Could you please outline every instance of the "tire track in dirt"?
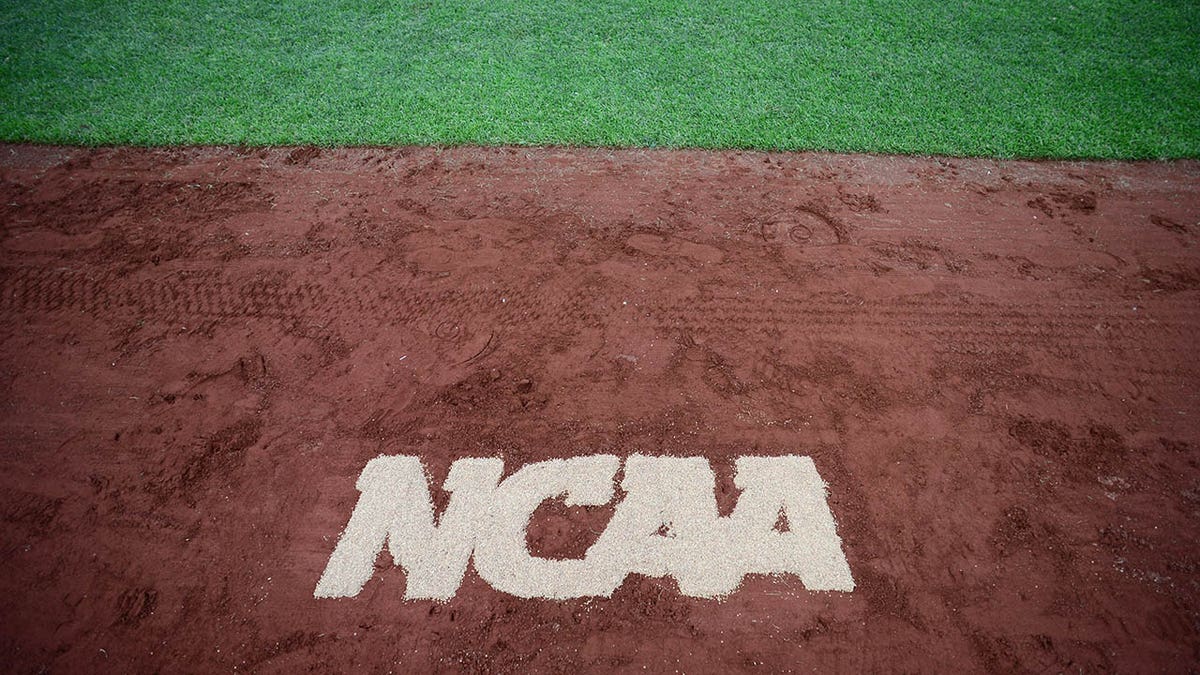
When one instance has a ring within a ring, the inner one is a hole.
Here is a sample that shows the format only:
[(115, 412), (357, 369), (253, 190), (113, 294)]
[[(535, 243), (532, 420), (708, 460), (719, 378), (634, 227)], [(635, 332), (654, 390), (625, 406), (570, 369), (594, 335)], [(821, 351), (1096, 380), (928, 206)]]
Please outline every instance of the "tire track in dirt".
[[(460, 330), (455, 327), (481, 316), (506, 329), (553, 325), (568, 317), (577, 318), (584, 305), (606, 305), (606, 300), (588, 296), (583, 289), (547, 297), (525, 290), (490, 289), (429, 291), (420, 289), (375, 290), (368, 281), (350, 291), (312, 283), (296, 284), (215, 279), (204, 272), (183, 280), (170, 279), (129, 282), (111, 274), (23, 267), (0, 270), (0, 308), (14, 312), (44, 312), (74, 310), (102, 318), (105, 312), (122, 308), (179, 319), (217, 317), (295, 319), (303, 316), (338, 317), (351, 307), (364, 323), (416, 323), (433, 326), (432, 333)], [(1200, 325), (1200, 308), (1141, 308), (1153, 319), (1131, 318), (1125, 310), (1090, 309), (1093, 301), (1009, 304), (905, 298), (891, 301), (863, 300), (830, 293), (803, 296), (725, 297), (642, 303), (630, 320), (657, 328), (705, 332), (736, 324), (739, 330), (760, 332), (774, 329), (816, 327), (825, 330), (851, 325), (899, 333), (965, 340), (1015, 340), (1018, 344), (1063, 340), (1082, 347), (1143, 344), (1150, 334), (1191, 335)], [(594, 321), (599, 313), (590, 309)]]
[[(659, 335), (707, 335), (802, 336), (861, 344), (865, 330), (872, 341), (903, 338), (926, 344), (931, 354), (987, 352), (999, 344), (1022, 353), (1034, 349), (1058, 358), (1062, 372), (1033, 379), (1047, 392), (1080, 385), (1069, 364), (1087, 362), (1097, 371), (1128, 378), (1130, 391), (1135, 394), (1155, 385), (1185, 387), (1199, 376), (1180, 340), (1200, 331), (1200, 309), (1170, 305), (1140, 308), (1141, 316), (1123, 307), (1104, 309), (1087, 300), (1003, 304), (994, 300), (919, 298), (868, 300), (831, 292), (798, 296), (776, 293), (765, 296), (725, 296), (644, 302), (626, 314), (615, 297), (590, 296), (584, 286), (543, 296), (526, 289), (450, 289), (437, 291), (408, 287), (388, 287), (380, 280), (364, 280), (351, 289), (306, 282), (222, 279), (211, 273), (189, 273), (186, 278), (132, 281), (109, 273), (10, 267), (0, 272), (0, 309), (13, 313), (79, 311), (101, 320), (122, 311), (176, 325), (194, 325), (197, 321), (264, 320), (277, 329), (303, 321), (318, 324), (335, 339), (346, 328), (414, 327), (446, 343), (459, 356), (452, 367), (468, 367), (535, 335), (571, 334), (588, 326), (603, 327), (622, 316), (627, 326), (642, 326)], [(1126, 364), (1119, 368), (1106, 359), (1113, 353), (1125, 355)]]

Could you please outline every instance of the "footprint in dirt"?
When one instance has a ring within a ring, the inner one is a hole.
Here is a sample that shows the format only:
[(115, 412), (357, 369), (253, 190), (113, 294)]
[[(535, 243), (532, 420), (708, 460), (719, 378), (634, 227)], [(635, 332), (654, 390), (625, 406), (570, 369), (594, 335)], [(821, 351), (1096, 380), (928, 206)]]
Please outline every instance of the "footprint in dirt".
[(760, 225), (759, 234), (765, 241), (807, 247), (835, 245), (843, 242), (844, 236), (843, 227), (836, 221), (829, 217), (811, 210), (796, 210), (792, 212), (778, 214), (766, 220)]

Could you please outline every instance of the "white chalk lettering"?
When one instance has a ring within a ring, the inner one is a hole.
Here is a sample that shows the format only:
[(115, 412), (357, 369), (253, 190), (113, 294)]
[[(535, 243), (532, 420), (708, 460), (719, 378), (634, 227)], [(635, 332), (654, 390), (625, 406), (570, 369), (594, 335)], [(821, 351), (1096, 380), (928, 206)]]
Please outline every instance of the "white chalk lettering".
[(369, 580), (384, 545), (407, 576), (405, 599), (449, 600), (457, 592), (470, 561), (483, 580), (497, 590), (519, 597), (561, 599), (611, 595), (630, 574), (674, 578), (682, 594), (695, 597), (722, 597), (736, 591), (746, 574), (796, 575), (809, 591), (853, 591), (854, 583), (826, 497), (826, 487), (811, 458), (802, 456), (744, 457), (736, 459), (734, 480), (741, 493), (731, 515), (719, 517), (715, 494), (715, 476), (707, 458), (633, 455), (624, 462), (623, 498), (615, 507), (610, 523), (581, 559), (554, 559), (531, 555), (525, 533), (535, 510), (546, 500), (562, 498), (567, 506), (604, 506), (612, 501), (620, 459), (610, 454), (543, 461), (523, 467), (502, 481), (502, 460), (472, 458), (455, 461), (442, 488), (451, 495), (447, 507), (436, 524), (426, 475), (418, 457), (381, 455), (368, 463), (356, 483), (361, 496), (313, 594), (319, 598), (354, 597)]

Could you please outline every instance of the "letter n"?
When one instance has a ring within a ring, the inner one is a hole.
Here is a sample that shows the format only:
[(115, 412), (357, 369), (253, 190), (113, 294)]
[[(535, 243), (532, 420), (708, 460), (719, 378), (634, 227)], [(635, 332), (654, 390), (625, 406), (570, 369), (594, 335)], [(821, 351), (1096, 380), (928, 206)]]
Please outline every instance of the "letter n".
[(448, 507), (436, 525), (426, 476), (419, 459), (411, 456), (379, 456), (369, 462), (357, 481), (360, 498), (314, 592), (316, 598), (353, 597), (360, 592), (373, 573), (375, 562), (386, 542), (395, 564), (404, 568), (407, 576), (405, 599), (450, 599), (460, 586), (481, 528), (486, 526), (486, 506), (502, 475), (503, 465), (500, 459), (462, 459), (454, 463), (442, 488), (452, 494)]

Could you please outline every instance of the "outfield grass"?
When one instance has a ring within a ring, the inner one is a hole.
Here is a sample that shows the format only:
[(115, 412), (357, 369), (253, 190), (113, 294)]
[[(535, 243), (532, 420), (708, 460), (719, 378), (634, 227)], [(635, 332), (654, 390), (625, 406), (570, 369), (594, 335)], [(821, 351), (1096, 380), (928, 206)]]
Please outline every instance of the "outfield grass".
[(219, 2), (211, 0), (5, 1), (0, 9), (0, 139), (83, 144), (544, 144), (726, 147), (1041, 157), (1166, 158), (1200, 155), (1200, 3), (1195, 0), (1132, 1), (1098, 0), (693, 0), (504, 0), (382, 1), (298, 0)]

